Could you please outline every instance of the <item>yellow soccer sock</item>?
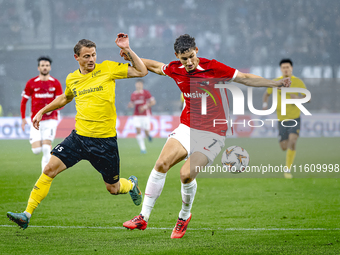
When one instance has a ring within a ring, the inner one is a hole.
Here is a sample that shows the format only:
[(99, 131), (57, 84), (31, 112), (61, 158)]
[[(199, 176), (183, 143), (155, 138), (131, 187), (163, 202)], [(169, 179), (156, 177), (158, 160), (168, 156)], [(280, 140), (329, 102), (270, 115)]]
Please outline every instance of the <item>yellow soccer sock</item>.
[(133, 187), (133, 183), (131, 181), (124, 178), (120, 178), (120, 187), (119, 194), (125, 194), (129, 192)]
[(47, 195), (49, 191), (53, 178), (50, 177), (42, 173), (35, 185), (31, 193), (29, 198), (27, 207), (25, 211), (31, 214), (32, 214), (39, 204)]
[(286, 165), (289, 170), (290, 170), (295, 158), (296, 152), (296, 150), (287, 149), (286, 158)]

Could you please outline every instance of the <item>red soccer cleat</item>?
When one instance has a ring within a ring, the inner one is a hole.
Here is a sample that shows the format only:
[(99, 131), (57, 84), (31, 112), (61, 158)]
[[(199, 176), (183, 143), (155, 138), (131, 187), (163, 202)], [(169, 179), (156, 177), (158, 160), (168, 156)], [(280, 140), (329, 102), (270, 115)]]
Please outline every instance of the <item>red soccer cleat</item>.
[(137, 215), (139, 216), (135, 216), (132, 220), (127, 221), (124, 223), (123, 224), (124, 227), (132, 230), (138, 228), (136, 229), (145, 230), (147, 226), (147, 222), (145, 221), (143, 216), (141, 215)]
[(184, 235), (186, 231), (188, 225), (191, 219), (192, 215), (191, 213), (190, 216), (187, 220), (184, 220), (179, 218), (173, 231), (171, 235), (172, 240), (173, 239), (178, 238), (182, 238)]

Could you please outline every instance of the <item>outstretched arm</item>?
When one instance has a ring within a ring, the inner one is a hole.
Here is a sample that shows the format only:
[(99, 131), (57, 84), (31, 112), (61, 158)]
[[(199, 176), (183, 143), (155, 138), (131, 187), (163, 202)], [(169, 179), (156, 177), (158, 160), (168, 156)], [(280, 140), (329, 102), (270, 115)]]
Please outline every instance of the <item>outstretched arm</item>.
[[(165, 75), (162, 70), (162, 67), (166, 64), (153, 60), (145, 59), (141, 58), (142, 61), (148, 70), (157, 74), (161, 75)], [(120, 56), (124, 58), (126, 61), (130, 61), (129, 57), (121, 50), (120, 52)]]
[(144, 63), (148, 70), (157, 74), (161, 75), (165, 75), (162, 70), (162, 67), (166, 64), (157, 61), (148, 59), (144, 59), (142, 58), (143, 63)]
[(143, 77), (148, 74), (148, 70), (147, 69), (141, 60), (134, 51), (132, 51), (129, 45), (129, 42), (128, 35), (123, 33), (119, 33), (115, 41), (118, 47), (120, 47), (122, 52), (128, 57), (131, 62), (132, 66), (128, 66), (128, 72), (127, 76), (128, 78), (139, 77)]
[(291, 82), (290, 78), (286, 78), (276, 81), (266, 79), (260, 76), (254, 75), (254, 74), (238, 72), (238, 73), (234, 80), (235, 82), (243, 84), (247, 86), (260, 87), (290, 87)]
[(66, 96), (64, 93), (56, 98), (49, 104), (44, 107), (37, 113), (33, 119), (33, 125), (38, 131), (39, 127), (39, 124), (44, 114), (57, 109), (61, 108), (67, 104), (68, 103), (72, 101), (73, 97), (74, 96)]

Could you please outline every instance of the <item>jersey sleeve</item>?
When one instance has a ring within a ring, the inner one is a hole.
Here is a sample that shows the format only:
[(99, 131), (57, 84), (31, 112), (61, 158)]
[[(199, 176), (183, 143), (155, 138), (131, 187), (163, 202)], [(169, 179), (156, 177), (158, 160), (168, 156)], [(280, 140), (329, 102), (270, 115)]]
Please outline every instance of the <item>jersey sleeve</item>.
[(306, 86), (302, 80), (298, 78), (296, 78), (298, 81), (298, 86), (299, 88), (303, 88), (306, 89)]
[(171, 66), (169, 65), (172, 63), (168, 63), (170, 64), (165, 65), (162, 66), (162, 70), (163, 74), (169, 76), (170, 78), (172, 73), (171, 70)]
[(127, 78), (128, 70), (129, 63), (120, 63), (112, 61), (104, 61), (107, 62), (108, 67), (111, 74), (111, 78), (114, 79), (123, 79)]
[(230, 67), (222, 63), (215, 60), (212, 60), (212, 62), (213, 68), (215, 72), (216, 78), (221, 78), (228, 82), (231, 82), (236, 78), (238, 71), (237, 69)]
[(145, 98), (145, 99), (149, 99), (153, 97), (152, 96), (151, 93), (147, 90), (146, 89)]
[(135, 95), (135, 93), (132, 93), (130, 99), (131, 102), (134, 102), (136, 100)]
[(32, 96), (33, 92), (32, 94), (32, 89), (30, 83), (30, 82), (29, 80), (26, 84), (26, 85), (22, 93), (22, 97), (26, 98), (27, 99), (28, 99)]
[[(296, 77), (295, 77), (291, 79), (293, 84), (294, 82), (295, 84), (293, 87), (301, 88), (306, 89), (306, 87), (303, 81), (300, 79)], [(297, 94), (305, 95), (305, 93), (301, 93), (301, 92)]]
[(32, 90), (30, 85), (30, 81), (29, 80), (26, 84), (25, 88), (22, 93), (22, 97), (20, 109), (22, 119), (24, 119), (25, 118), (26, 106), (28, 100), (31, 96), (32, 94)]
[(60, 96), (63, 92), (61, 84), (56, 78), (55, 80), (56, 82), (55, 87), (56, 91), (55, 94), (56, 96)]
[(66, 79), (66, 84), (65, 95), (68, 97), (73, 96), (73, 92), (71, 91), (70, 86), (71, 82), (69, 78), (70, 75), (68, 75)]

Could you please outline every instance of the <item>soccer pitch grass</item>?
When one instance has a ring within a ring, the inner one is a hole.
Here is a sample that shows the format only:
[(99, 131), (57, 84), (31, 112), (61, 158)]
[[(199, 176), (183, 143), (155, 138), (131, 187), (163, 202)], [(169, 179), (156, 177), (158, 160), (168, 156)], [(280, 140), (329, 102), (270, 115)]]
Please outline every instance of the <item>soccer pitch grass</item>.
[[(139, 214), (142, 206), (135, 206), (128, 195), (113, 196), (108, 193), (100, 175), (89, 163), (84, 161), (62, 173), (53, 181), (49, 194), (35, 212), (27, 229), (23, 231), (5, 217), (7, 211), (20, 212), (25, 209), (29, 194), (40, 173), (41, 155), (37, 156), (32, 153), (27, 140), (0, 140), (0, 254), (245, 254), (340, 254), (340, 179), (336, 178), (340, 173), (332, 174), (330, 178), (318, 178), (314, 175), (296, 175), (296, 177), (310, 176), (315, 178), (296, 178), (289, 180), (282, 178), (282, 174), (272, 176), (277, 178), (266, 178), (261, 174), (252, 174), (244, 173), (237, 175), (223, 172), (224, 178), (198, 178), (198, 189), (192, 211), (193, 216), (185, 236), (181, 239), (171, 240), (170, 236), (177, 219), (181, 206), (179, 171), (181, 162), (168, 173), (164, 189), (150, 217), (148, 228), (144, 231), (123, 229), (122, 223)], [(156, 139), (147, 145), (148, 153), (144, 155), (140, 154), (137, 143), (134, 139), (119, 139), (119, 145), (121, 160), (121, 177), (127, 178), (132, 174), (137, 176), (143, 193), (150, 172), (164, 144), (165, 139)], [(339, 151), (340, 138), (299, 138), (295, 165), (319, 163), (340, 164)], [(284, 163), (285, 153), (280, 151), (277, 139), (254, 139), (238, 138), (227, 140), (227, 146), (238, 145), (246, 148), (249, 153), (251, 165), (269, 164), (280, 165)]]

